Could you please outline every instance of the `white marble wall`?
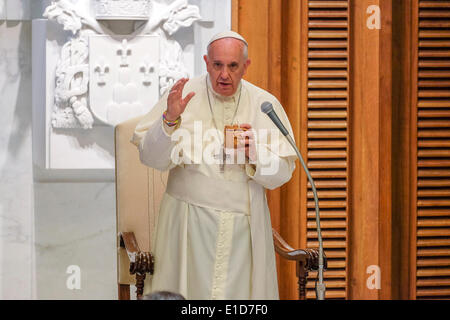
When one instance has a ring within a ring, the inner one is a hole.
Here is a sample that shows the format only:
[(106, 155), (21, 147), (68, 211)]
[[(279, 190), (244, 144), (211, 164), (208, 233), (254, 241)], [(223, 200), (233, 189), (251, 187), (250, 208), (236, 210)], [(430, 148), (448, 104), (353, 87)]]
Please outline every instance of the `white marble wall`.
[[(37, 298), (42, 299), (117, 299), (116, 238), (114, 184), (106, 182), (81, 182), (79, 183), (35, 183), (35, 224), (36, 280)], [(72, 265), (80, 267), (81, 288), (69, 290), (65, 284), (70, 275), (66, 273), (67, 268)]]
[[(105, 181), (102, 175), (97, 172), (90, 176), (90, 181), (75, 179), (48, 177), (37, 168), (32, 167), (31, 122), (31, 21), (0, 21), (0, 199), (0, 299), (117, 299), (116, 279), (115, 218), (115, 198), (114, 181)], [(68, 290), (65, 282), (69, 276), (66, 272), (68, 265), (78, 265), (81, 269), (81, 290)], [(49, 181), (58, 180), (62, 182)]]
[(32, 154), (31, 149), (31, 68), (30, 64), (31, 32), (30, 22), (0, 21), (0, 299), (32, 298), (34, 294), (34, 258), (33, 237), (34, 231)]
[[(116, 272), (116, 244), (115, 187), (113, 177), (100, 170), (80, 173), (55, 170), (51, 175), (32, 164), (31, 53), (31, 20), (3, 20), (0, 13), (0, 299), (117, 299)], [(205, 5), (202, 15), (206, 13), (204, 21), (192, 27), (203, 41), (218, 30), (208, 16), (219, 16), (229, 29), (230, 1), (216, 0), (213, 6), (209, 0), (189, 0), (193, 4)], [(69, 290), (65, 284), (69, 275), (66, 271), (69, 265), (78, 265), (81, 271), (81, 289)], [(40, 18), (42, 10), (51, 0), (31, 0), (31, 18)], [(200, 61), (205, 48), (187, 48), (186, 52)], [(204, 72), (204, 65), (195, 63), (191, 70), (196, 75)], [(182, 41), (190, 34), (186, 31), (177, 35)], [(6, 0), (0, 0), (1, 5)], [(23, 17), (19, 12), (17, 17)]]

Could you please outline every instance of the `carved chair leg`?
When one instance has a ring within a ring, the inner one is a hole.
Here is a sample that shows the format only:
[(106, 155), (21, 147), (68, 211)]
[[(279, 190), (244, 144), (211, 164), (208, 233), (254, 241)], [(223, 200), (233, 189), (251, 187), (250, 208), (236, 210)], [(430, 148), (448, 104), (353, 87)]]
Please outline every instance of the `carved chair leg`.
[(119, 284), (118, 291), (118, 299), (121, 300), (130, 300), (130, 285), (123, 284)]
[(304, 263), (301, 261), (297, 261), (297, 270), (298, 284), (299, 296), (299, 300), (306, 300), (306, 291), (307, 277), (308, 273), (305, 268)]
[(140, 273), (136, 273), (136, 288), (137, 299), (140, 300), (142, 299), (143, 292), (144, 286), (144, 282), (146, 275), (145, 273), (141, 274)]

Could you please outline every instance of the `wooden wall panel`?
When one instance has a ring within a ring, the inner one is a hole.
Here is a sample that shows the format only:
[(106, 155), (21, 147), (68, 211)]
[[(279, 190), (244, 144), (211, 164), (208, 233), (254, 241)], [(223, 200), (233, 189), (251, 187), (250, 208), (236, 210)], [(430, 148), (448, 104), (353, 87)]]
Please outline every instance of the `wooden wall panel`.
[[(392, 1), (388, 0), (371, 1), (367, 0), (354, 0), (352, 8), (351, 75), (352, 100), (351, 105), (352, 128), (351, 182), (351, 202), (349, 260), (349, 299), (391, 299), (391, 211), (391, 126), (392, 88), (391, 84), (392, 58), (392, 28)], [(381, 29), (371, 29), (367, 27), (367, 8), (371, 5), (378, 5), (381, 11)], [(372, 288), (367, 285), (367, 267), (380, 269), (381, 289)]]
[(416, 150), (414, 162), (417, 176), (413, 182), (416, 184), (415, 196), (414, 235), (413, 242), (415, 243), (414, 286), (413, 298), (421, 299), (444, 298), (450, 299), (450, 1), (416, 1), (414, 8), (417, 28), (414, 33), (417, 56), (414, 67), (416, 71), (414, 85), (417, 95), (414, 101), (414, 118), (417, 138), (415, 142)]
[[(326, 287), (326, 298), (347, 298), (347, 276), (348, 212), (349, 134), (349, 124), (348, 120), (349, 108), (349, 30), (350, 21), (349, 1), (319, 1), (304, 2), (306, 41), (306, 53), (303, 71), (306, 75), (306, 104), (300, 107), (305, 113), (305, 134), (302, 138), (306, 143), (306, 162), (316, 185), (318, 192), (321, 221), (322, 236), (324, 243), (324, 249), (328, 258), (328, 268), (324, 275)], [(318, 244), (315, 216), (315, 204), (311, 187), (305, 180), (301, 185), (303, 190), (307, 190), (307, 198), (305, 212), (306, 219), (302, 221), (302, 232), (306, 232), (306, 247), (317, 248)], [(315, 298), (314, 283), (318, 273), (314, 272), (310, 274), (307, 298)]]
[[(330, 268), (325, 272), (328, 298), (366, 299), (450, 298), (450, 290), (450, 18), (450, 0), (279, 0), (233, 0), (233, 29), (244, 35), (250, 43), (251, 66), (246, 79), (272, 92), (283, 104), (293, 127), (296, 140), (318, 183), (326, 252), (330, 260)], [(269, 192), (269, 202), (274, 226), (291, 245), (297, 247), (317, 247), (312, 197), (305, 175), (299, 166), (292, 180), (279, 190)], [(292, 264), (278, 261), (280, 297), (284, 299), (297, 299), (295, 269)], [(367, 25), (368, 15), (367, 8), (376, 4), (381, 10), (381, 29), (370, 29)], [(371, 289), (367, 287), (368, 266), (379, 266), (381, 271), (381, 289)], [(308, 298), (314, 296), (310, 284)]]
[(410, 295), (409, 281), (410, 267), (410, 236), (411, 206), (411, 157), (412, 144), (411, 129), (411, 76), (411, 63), (413, 54), (411, 38), (412, 24), (412, 0), (404, 0), (402, 1), (393, 1), (393, 74), (392, 133), (392, 191), (392, 269), (392, 298), (397, 299), (409, 299)]
[[(301, 11), (300, 1), (283, 1), (282, 12), (284, 13), (283, 17), (282, 34), (282, 73), (281, 77), (282, 85), (282, 97), (281, 101), (286, 111), (291, 123), (297, 145), (301, 144), (301, 130), (303, 130), (303, 120), (301, 116), (300, 102), (302, 97), (301, 80), (301, 54), (300, 50), (301, 40), (301, 29), (299, 26)], [(298, 160), (296, 164), (297, 167), (292, 178), (281, 190), (281, 210), (280, 231), (282, 236), (296, 248), (302, 248), (301, 237), (305, 228), (302, 228), (300, 212), (301, 206), (305, 203), (304, 198), (305, 192), (301, 190), (301, 169)], [(298, 299), (298, 290), (296, 272), (294, 264), (288, 261), (281, 261), (279, 273), (283, 276), (283, 280), (280, 284), (280, 298), (289, 299)]]

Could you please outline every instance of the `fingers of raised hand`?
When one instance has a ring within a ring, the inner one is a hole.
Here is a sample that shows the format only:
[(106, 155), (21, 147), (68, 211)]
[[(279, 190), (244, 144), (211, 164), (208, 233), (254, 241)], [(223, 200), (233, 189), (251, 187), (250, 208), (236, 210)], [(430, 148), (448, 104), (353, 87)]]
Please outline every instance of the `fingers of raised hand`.
[(182, 105), (185, 106), (186, 106), (193, 97), (195, 94), (194, 92), (190, 92), (182, 101)]
[(248, 130), (252, 128), (251, 124), (244, 123), (246, 124), (240, 124), (240, 127)]
[(177, 89), (184, 87), (184, 84), (189, 80), (186, 78), (182, 78), (180, 79), (176, 82), (172, 88), (173, 89)]
[[(242, 139), (245, 138), (250, 139), (254, 139), (254, 133), (252, 129), (248, 129), (247, 131), (240, 132), (238, 135), (238, 137)], [(242, 128), (242, 125), (241, 126)]]
[(180, 94), (180, 96), (182, 91), (184, 87), (184, 86), (188, 80), (187, 78), (181, 78), (174, 84), (169, 93), (169, 95), (176, 94)]

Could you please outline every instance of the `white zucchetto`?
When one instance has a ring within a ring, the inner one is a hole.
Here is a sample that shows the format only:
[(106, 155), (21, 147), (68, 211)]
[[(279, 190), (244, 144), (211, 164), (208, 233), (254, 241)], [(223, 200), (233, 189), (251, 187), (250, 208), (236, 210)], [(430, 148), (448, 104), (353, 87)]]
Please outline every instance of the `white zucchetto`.
[(234, 38), (239, 40), (243, 42), (248, 46), (248, 44), (246, 40), (239, 34), (233, 31), (223, 31), (213, 36), (209, 42), (207, 46), (207, 47), (213, 42), (220, 39), (227, 38)]

